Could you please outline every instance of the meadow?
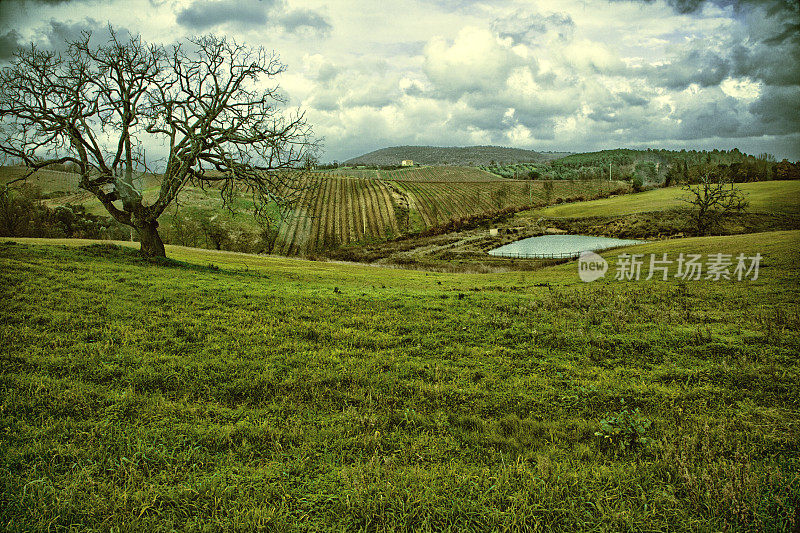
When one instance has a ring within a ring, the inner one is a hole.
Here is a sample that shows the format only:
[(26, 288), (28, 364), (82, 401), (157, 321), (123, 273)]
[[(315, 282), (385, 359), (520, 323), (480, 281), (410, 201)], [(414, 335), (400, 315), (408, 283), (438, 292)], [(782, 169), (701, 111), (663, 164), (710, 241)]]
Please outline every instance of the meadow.
[[(498, 274), (447, 274), (170, 247), (167, 261), (144, 263), (129, 243), (4, 239), (0, 244), (2, 297), (0, 340), (0, 526), (6, 530), (199, 531), (236, 530), (547, 530), (594, 531), (615, 530), (786, 531), (800, 526), (800, 324), (798, 250), (800, 231), (661, 241), (603, 253), (613, 267), (602, 281), (582, 283), (574, 262), (529, 271)], [(613, 280), (614, 257), (623, 252), (763, 255), (758, 280)]]
[[(617, 196), (578, 203), (551, 206), (535, 211), (535, 216), (564, 217), (617, 216), (689, 206), (682, 198), (689, 198), (688, 193), (680, 187), (668, 187), (622, 196)], [(800, 214), (800, 181), (764, 181), (735, 184), (743, 193), (749, 203), (748, 211), (758, 213)]]

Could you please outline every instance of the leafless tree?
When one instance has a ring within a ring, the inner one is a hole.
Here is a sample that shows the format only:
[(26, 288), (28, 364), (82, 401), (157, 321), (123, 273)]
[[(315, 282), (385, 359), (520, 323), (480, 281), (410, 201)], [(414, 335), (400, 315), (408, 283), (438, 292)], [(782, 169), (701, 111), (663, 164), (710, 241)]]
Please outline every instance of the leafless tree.
[(700, 177), (699, 183), (685, 186), (684, 190), (690, 193), (687, 197), (679, 198), (692, 206), (692, 220), (699, 236), (704, 236), (727, 213), (744, 211), (747, 207), (748, 203), (742, 191), (731, 183), (721, 178), (715, 178), (706, 174)]
[[(285, 99), (273, 79), (286, 69), (275, 54), (260, 48), (252, 49), (222, 37), (206, 36), (168, 47), (144, 43), (140, 37), (119, 38), (112, 28), (110, 41), (96, 45), (88, 32), (70, 42), (62, 55), (32, 46), (19, 51), (0, 75), (0, 153), (28, 165), (30, 173), (52, 164), (72, 164), (80, 174), (80, 187), (94, 194), (117, 221), (135, 228), (140, 237), (142, 254), (148, 257), (165, 256), (164, 246), (158, 232), (158, 218), (186, 185), (216, 188), (221, 194), (224, 205), (229, 206), (237, 193), (251, 194), (257, 217), (266, 218), (270, 204), (285, 209), (297, 200), (305, 182), (296, 171), (317, 149), (303, 112), (286, 113)], [(133, 175), (161, 180), (158, 198), (145, 202)], [(146, 158), (145, 139), (152, 152), (163, 146), (161, 159)]]

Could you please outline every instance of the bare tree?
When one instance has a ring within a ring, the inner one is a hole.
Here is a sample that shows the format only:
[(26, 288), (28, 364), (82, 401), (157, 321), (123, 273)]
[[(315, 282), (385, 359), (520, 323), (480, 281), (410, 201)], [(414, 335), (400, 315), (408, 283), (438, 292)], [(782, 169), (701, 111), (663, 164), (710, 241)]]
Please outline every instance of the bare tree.
[[(144, 43), (138, 36), (122, 39), (112, 30), (109, 42), (95, 45), (89, 32), (70, 42), (62, 55), (31, 46), (18, 52), (0, 75), (0, 152), (31, 167), (28, 174), (52, 164), (73, 164), (80, 174), (80, 187), (94, 194), (117, 221), (135, 228), (140, 237), (142, 254), (148, 257), (165, 256), (164, 246), (158, 232), (158, 218), (186, 185), (216, 188), (228, 208), (238, 192), (251, 194), (257, 217), (266, 218), (269, 204), (285, 209), (298, 199), (304, 182), (293, 169), (300, 167), (317, 150), (310, 128), (301, 112), (285, 113), (285, 99), (272, 80), (286, 69), (275, 54), (260, 48), (252, 49), (222, 37), (206, 36), (168, 47)], [(144, 202), (141, 189), (134, 184), (134, 175), (161, 180), (157, 199)], [(145, 140), (153, 153), (161, 149), (161, 158), (147, 158)]]
[(742, 191), (731, 183), (721, 178), (714, 178), (706, 174), (700, 177), (699, 183), (685, 186), (684, 190), (691, 194), (687, 197), (679, 199), (692, 205), (692, 218), (698, 234), (703, 237), (727, 213), (744, 211), (748, 204)]

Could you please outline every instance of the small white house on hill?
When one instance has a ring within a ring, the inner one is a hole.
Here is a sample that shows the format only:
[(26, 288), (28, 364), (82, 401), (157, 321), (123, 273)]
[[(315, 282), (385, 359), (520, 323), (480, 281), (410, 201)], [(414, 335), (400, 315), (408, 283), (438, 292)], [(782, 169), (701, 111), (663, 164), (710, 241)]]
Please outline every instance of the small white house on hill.
[(409, 167), (414, 165), (413, 160), (402, 160), (401, 162), (401, 166), (405, 167)]

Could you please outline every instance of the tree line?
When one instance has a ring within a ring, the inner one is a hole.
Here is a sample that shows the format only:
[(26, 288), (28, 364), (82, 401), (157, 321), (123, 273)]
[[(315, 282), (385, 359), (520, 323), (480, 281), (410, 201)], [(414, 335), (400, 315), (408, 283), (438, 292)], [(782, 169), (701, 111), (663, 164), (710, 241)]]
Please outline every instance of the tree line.
[(545, 163), (535, 163), (497, 164), (480, 168), (506, 178), (520, 179), (571, 180), (591, 180), (596, 179), (629, 181), (635, 184), (661, 184), (666, 186), (699, 182), (701, 176), (712, 174), (733, 182), (742, 182), (772, 180), (800, 179), (800, 162), (791, 162), (785, 159), (779, 162), (770, 154), (750, 155), (741, 152), (737, 149), (711, 151), (650, 149), (644, 150), (616, 149), (587, 153), (575, 154)]

